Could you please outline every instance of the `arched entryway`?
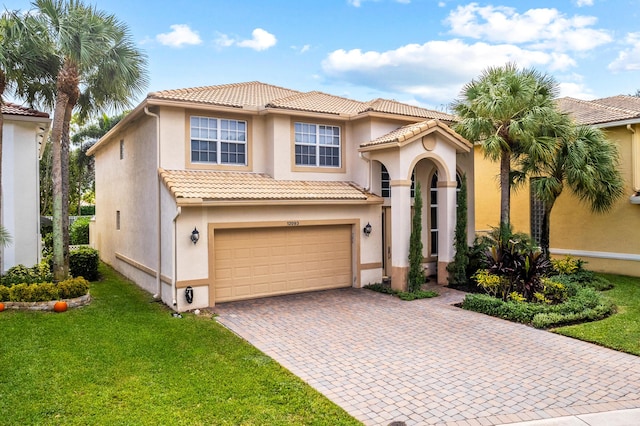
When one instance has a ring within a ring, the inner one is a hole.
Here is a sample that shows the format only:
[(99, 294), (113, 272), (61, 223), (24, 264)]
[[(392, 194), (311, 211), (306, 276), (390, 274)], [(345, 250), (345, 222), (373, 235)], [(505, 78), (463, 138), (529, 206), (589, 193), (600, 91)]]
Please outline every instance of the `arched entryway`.
[[(392, 286), (397, 289), (405, 289), (408, 269), (408, 244), (411, 231), (411, 213), (416, 182), (420, 182), (422, 198), (425, 202), (423, 210), (423, 251), (427, 274), (438, 276), (438, 283), (447, 284), (446, 266), (453, 258), (453, 241), (457, 193), (458, 156), (471, 153), (471, 144), (440, 122), (433, 120), (405, 127), (395, 132), (393, 138), (384, 138), (361, 145), (360, 151), (366, 153), (372, 162), (373, 175), (380, 178), (372, 180), (372, 191), (385, 199), (382, 211), (382, 261), (384, 274), (391, 277)], [(435, 221), (433, 234), (431, 225)], [(432, 209), (432, 200), (436, 208)]]

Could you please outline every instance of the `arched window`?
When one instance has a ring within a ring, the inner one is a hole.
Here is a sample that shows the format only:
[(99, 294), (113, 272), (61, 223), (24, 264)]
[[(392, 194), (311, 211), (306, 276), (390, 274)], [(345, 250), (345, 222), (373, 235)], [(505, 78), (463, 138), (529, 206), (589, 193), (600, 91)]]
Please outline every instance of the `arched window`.
[[(429, 204), (430, 214), (430, 256), (437, 256), (438, 252), (438, 175), (436, 170), (432, 176), (430, 183), (429, 199), (430, 205)], [(461, 188), (461, 176), (456, 172), (457, 193), (456, 200), (456, 205), (457, 207), (457, 202)]]
[[(381, 164), (381, 196), (385, 198), (391, 198), (390, 179), (389, 174), (384, 164)], [(411, 176), (411, 193), (410, 195), (412, 199), (415, 195), (415, 168)]]

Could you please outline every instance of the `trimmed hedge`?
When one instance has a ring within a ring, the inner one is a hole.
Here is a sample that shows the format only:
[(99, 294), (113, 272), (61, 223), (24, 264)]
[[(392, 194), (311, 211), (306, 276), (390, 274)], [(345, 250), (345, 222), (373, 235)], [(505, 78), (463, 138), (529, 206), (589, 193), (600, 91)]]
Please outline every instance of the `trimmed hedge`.
[(70, 227), (69, 232), (70, 244), (74, 245), (87, 244), (89, 243), (89, 225), (91, 220), (91, 216), (84, 216), (76, 219)]
[(69, 299), (79, 297), (87, 294), (89, 290), (89, 282), (80, 276), (79, 278), (72, 278), (61, 282), (56, 285), (50, 282), (29, 284), (27, 283), (16, 284), (9, 287), (0, 284), (0, 301), (23, 302), (39, 302), (56, 300), (61, 299)]
[(94, 281), (98, 279), (99, 252), (93, 248), (87, 247), (82, 247), (70, 252), (69, 266), (71, 275), (74, 277), (83, 277), (90, 281)]
[(578, 322), (599, 320), (613, 313), (615, 308), (611, 301), (591, 288), (576, 288), (570, 289), (570, 297), (563, 303), (553, 305), (549, 304), (506, 301), (484, 294), (468, 294), (462, 304), (462, 308), (509, 320), (532, 325), (537, 328), (546, 328)]

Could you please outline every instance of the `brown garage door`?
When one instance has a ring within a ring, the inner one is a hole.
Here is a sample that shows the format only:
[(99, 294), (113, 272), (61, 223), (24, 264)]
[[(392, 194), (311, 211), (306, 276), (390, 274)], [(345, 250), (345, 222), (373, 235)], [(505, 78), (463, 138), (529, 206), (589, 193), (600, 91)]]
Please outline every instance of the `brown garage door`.
[(214, 251), (215, 277), (214, 282), (215, 302), (238, 300), (283, 294), (351, 286), (351, 267), (352, 263), (351, 244), (351, 225), (309, 226), (278, 228), (234, 229), (224, 229), (214, 230)]

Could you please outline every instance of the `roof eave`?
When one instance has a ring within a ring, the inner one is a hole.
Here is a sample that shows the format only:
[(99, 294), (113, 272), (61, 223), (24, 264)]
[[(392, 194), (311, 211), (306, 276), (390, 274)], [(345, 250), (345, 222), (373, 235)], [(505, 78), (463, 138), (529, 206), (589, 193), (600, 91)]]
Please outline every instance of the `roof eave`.
[(384, 200), (380, 197), (373, 195), (363, 199), (285, 199), (281, 200), (267, 199), (218, 200), (195, 198), (176, 198), (177, 205), (183, 207), (193, 206), (212, 207), (269, 206), (296, 205), (368, 205), (383, 204)]

